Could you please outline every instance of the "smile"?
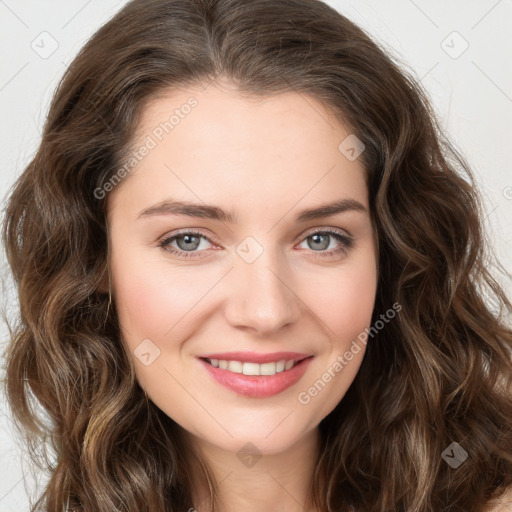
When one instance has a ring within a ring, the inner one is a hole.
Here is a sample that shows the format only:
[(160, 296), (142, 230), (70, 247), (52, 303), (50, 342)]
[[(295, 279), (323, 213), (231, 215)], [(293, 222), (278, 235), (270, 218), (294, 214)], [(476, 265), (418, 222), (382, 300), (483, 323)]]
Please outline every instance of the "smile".
[[(286, 358), (275, 361), (255, 362), (253, 361), (207, 357), (197, 357), (213, 381), (240, 395), (255, 398), (264, 398), (274, 396), (279, 394), (296, 384), (304, 375), (314, 356), (296, 354), (297, 359), (288, 358), (293, 355), (291, 354)], [(268, 357), (251, 357), (255, 359), (265, 359)]]
[(245, 362), (233, 360), (206, 359), (206, 361), (214, 367), (229, 371), (235, 373), (247, 375), (258, 375), (267, 376), (274, 375), (290, 369), (301, 361), (287, 360), (281, 360), (277, 362), (270, 362), (261, 364), (250, 362)]

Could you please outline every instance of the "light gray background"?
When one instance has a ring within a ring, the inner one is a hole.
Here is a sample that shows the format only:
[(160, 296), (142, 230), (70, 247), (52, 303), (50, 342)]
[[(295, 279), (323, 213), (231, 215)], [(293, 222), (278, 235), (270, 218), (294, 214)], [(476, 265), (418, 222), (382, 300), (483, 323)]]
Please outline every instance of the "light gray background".
[[(359, 1), (333, 0), (327, 2), (361, 26), (385, 46), (422, 80), (445, 127), (455, 144), (468, 159), (480, 184), (486, 207), (486, 223), (490, 239), (498, 257), (508, 272), (512, 272), (511, 242), (512, 238), (512, 174), (510, 169), (512, 138), (512, 76), (511, 71), (512, 40), (509, 35), (512, 21), (512, 0), (453, 0), (430, 2), (426, 0)], [(39, 143), (42, 124), (54, 89), (65, 68), (92, 33), (127, 2), (116, 0), (0, 0), (0, 36), (1, 40), (0, 105), (2, 122), (0, 126), (0, 148), (2, 159), (0, 170), (0, 191), (3, 206), (8, 189), (29, 161)], [(0, 394), (0, 512), (17, 512), (29, 510), (27, 494), (35, 491), (33, 477), (15, 440), (5, 398)], [(11, 319), (15, 313), (16, 302), (2, 252), (0, 259), (0, 269), (5, 307)], [(3, 325), (0, 330), (0, 351), (4, 350), (7, 331)], [(511, 280), (497, 276), (511, 297)]]

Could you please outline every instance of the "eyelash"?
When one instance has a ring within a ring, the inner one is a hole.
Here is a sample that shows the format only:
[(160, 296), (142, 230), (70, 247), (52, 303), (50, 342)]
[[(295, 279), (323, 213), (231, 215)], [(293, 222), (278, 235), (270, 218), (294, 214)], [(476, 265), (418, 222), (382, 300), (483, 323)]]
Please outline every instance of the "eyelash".
[[(326, 251), (313, 251), (315, 258), (326, 258), (340, 254), (347, 254), (353, 245), (353, 239), (352, 237), (337, 231), (317, 229), (308, 233), (301, 241), (301, 242), (316, 234), (327, 235), (332, 236), (341, 243), (340, 247), (337, 249)], [(185, 251), (171, 247), (169, 244), (176, 239), (184, 235), (190, 235), (206, 239), (209, 242), (213, 244), (209, 237), (198, 231), (182, 231), (164, 239), (158, 242), (158, 247), (173, 255), (185, 258), (199, 258), (203, 256), (197, 256), (193, 255), (204, 251)]]

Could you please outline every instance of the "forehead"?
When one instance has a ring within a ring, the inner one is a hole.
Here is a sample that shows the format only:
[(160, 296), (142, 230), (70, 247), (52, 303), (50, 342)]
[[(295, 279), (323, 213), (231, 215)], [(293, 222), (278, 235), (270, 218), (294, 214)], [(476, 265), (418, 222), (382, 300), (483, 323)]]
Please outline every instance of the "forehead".
[[(205, 144), (218, 142), (234, 144), (248, 141), (252, 139), (253, 145), (267, 145), (267, 149), (274, 147), (279, 142), (284, 142), (291, 137), (306, 135), (312, 144), (322, 142), (326, 144), (332, 143), (331, 136), (335, 139), (348, 135), (350, 131), (334, 114), (327, 106), (312, 96), (297, 92), (287, 91), (267, 96), (257, 96), (241, 92), (228, 82), (211, 83), (204, 87), (175, 88), (162, 91), (157, 95), (148, 99), (144, 105), (136, 137), (139, 138), (152, 132), (159, 140), (172, 133), (174, 139), (186, 140), (187, 133), (192, 137), (203, 135)], [(320, 151), (323, 144), (319, 144)]]
[(340, 144), (350, 136), (350, 129), (337, 120), (331, 111), (313, 97), (296, 92), (285, 92), (265, 97), (243, 95), (233, 87), (210, 84), (206, 88), (194, 87), (164, 91), (146, 103), (134, 139), (135, 150), (145, 144), (151, 147), (130, 174), (126, 184), (148, 201), (164, 199), (163, 195), (182, 195), (182, 199), (199, 199), (213, 202), (230, 197), (234, 201), (245, 198), (249, 203), (264, 199), (266, 204), (281, 204), (285, 198), (298, 200), (307, 194), (313, 203), (338, 197), (349, 196), (367, 204), (365, 171), (360, 160), (349, 161), (340, 149)]

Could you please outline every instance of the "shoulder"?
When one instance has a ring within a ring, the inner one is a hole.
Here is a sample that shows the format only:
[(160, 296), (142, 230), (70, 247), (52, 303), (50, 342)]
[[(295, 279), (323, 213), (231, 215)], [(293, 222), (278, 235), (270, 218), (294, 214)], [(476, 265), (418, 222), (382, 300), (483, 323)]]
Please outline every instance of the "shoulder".
[(508, 512), (512, 511), (512, 485), (506, 491), (497, 498), (492, 499), (487, 505), (483, 512)]

